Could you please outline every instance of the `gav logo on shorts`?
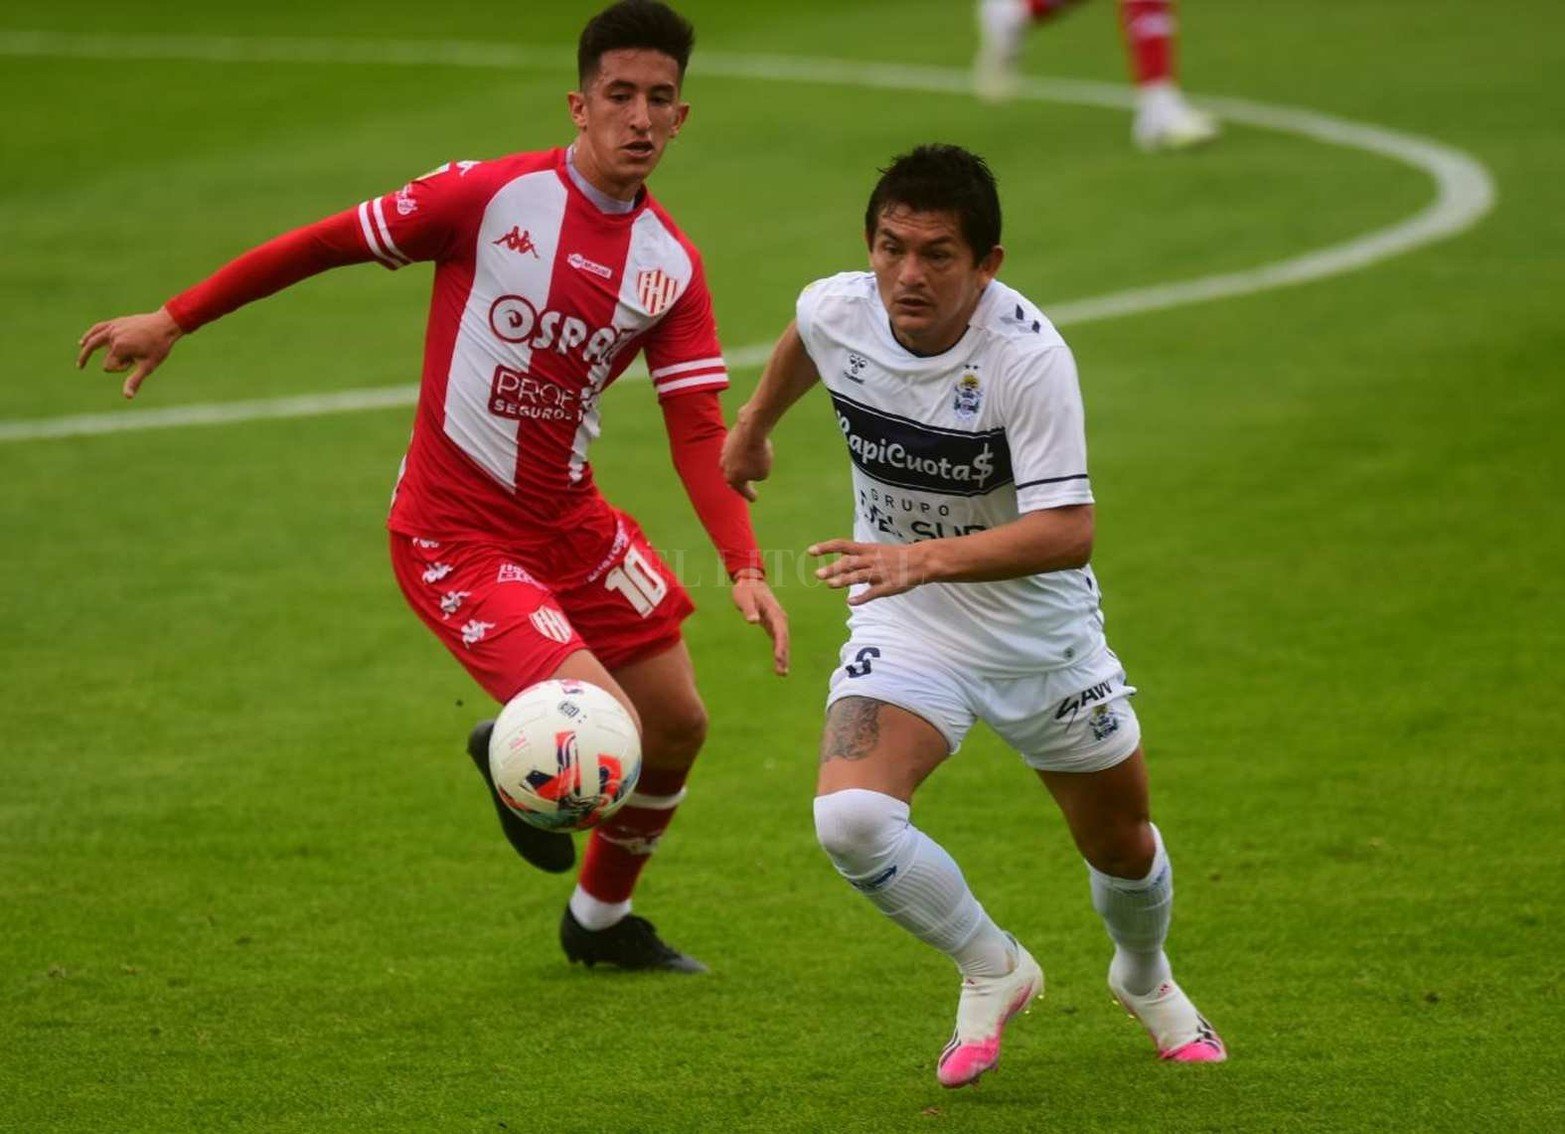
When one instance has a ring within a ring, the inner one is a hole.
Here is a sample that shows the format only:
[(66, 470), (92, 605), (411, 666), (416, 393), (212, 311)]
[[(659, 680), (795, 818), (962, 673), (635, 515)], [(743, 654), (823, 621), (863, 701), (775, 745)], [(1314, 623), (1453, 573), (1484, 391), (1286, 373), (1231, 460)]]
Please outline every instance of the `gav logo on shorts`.
[(1068, 717), (1073, 720), (1078, 712), (1084, 708), (1107, 700), (1113, 691), (1115, 683), (1111, 680), (1098, 683), (1078, 693), (1064, 699), (1057, 708), (1053, 718), (1058, 721)]
[(832, 397), (839, 425), (854, 464), (867, 475), (887, 485), (957, 496), (981, 496), (1013, 481), (1009, 450), (1003, 428), (972, 432), (936, 427), (875, 409), (833, 392)]

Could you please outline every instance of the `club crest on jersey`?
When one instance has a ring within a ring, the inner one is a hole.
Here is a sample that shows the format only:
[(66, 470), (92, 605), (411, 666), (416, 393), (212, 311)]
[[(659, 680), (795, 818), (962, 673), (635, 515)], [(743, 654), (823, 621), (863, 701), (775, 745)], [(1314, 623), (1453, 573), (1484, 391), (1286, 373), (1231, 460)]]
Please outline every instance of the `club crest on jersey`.
[(492, 242), (496, 246), (502, 246), (513, 252), (520, 254), (530, 254), (536, 259), (542, 259), (530, 235), (530, 231), (521, 230), (519, 226), (513, 226), (511, 230)]
[(563, 613), (550, 607), (544, 606), (535, 611), (529, 616), (529, 620), (537, 632), (544, 637), (562, 644), (568, 643), (571, 639), (573, 632), (570, 624)]
[(956, 386), (952, 404), (953, 412), (960, 418), (971, 419), (977, 416), (982, 406), (982, 392), (979, 380), (976, 374), (969, 372), (963, 374)]
[(668, 275), (659, 268), (639, 272), (637, 276), (637, 293), (640, 304), (649, 316), (656, 316), (666, 309), (678, 294), (680, 283), (678, 279)]

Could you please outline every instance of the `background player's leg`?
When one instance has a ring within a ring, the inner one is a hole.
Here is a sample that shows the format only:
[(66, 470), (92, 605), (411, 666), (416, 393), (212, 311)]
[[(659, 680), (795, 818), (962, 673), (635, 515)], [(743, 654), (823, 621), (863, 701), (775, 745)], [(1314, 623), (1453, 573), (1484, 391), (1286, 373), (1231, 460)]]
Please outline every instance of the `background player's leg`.
[(1138, 109), (1132, 134), (1139, 146), (1149, 150), (1188, 148), (1214, 139), (1219, 131), (1214, 119), (1188, 104), (1178, 86), (1175, 59), (1176, 16), (1174, 0), (1121, 0), (1120, 15), (1132, 77), (1138, 88)]
[(957, 864), (941, 846), (910, 824), (910, 800), (915, 789), (949, 755), (949, 744), (940, 731), (917, 715), (871, 698), (854, 696), (835, 701), (828, 711), (815, 804), (817, 838), (842, 876), (898, 925), (953, 959), (965, 978), (955, 1035), (941, 1057), (938, 1072), (942, 1084), (955, 1087), (974, 1081), (997, 1062), (1002, 1024), (1042, 991), (1042, 975), (1032, 957), (994, 923), (970, 890)]
[(616, 952), (612, 955), (592, 947), (578, 929), (590, 934), (608, 933), (629, 921), (631, 930), (652, 929), (640, 919), (629, 919), (633, 889), (658, 842), (670, 824), (683, 795), (686, 777), (706, 737), (707, 715), (696, 688), (693, 664), (682, 640), (658, 654), (614, 669), (610, 686), (633, 706), (641, 727), (643, 761), (640, 779), (628, 802), (591, 832), (576, 888), (571, 897), (562, 934), (572, 959), (602, 960), (628, 967), (651, 967), (697, 972), (705, 967), (658, 942), (644, 953)]
[(1157, 828), (1150, 822), (1147, 773), (1143, 754), (1139, 746), (1128, 758), (1111, 768), (1091, 773), (1037, 772), (1055, 799), (1089, 868), (1092, 901), (1116, 947), (1109, 973), (1109, 986), (1129, 1011), (1147, 1027), (1164, 1058), (1180, 1061), (1218, 1061), (1226, 1055), (1220, 1040), (1175, 983), (1163, 948), (1170, 924), (1173, 894), (1171, 865)]
[(1031, 25), (1075, 4), (1079, 0), (979, 0), (977, 13), (980, 47), (974, 66), (975, 89), (979, 96), (991, 101), (1004, 100), (1014, 94), (1016, 65), (1028, 30)]

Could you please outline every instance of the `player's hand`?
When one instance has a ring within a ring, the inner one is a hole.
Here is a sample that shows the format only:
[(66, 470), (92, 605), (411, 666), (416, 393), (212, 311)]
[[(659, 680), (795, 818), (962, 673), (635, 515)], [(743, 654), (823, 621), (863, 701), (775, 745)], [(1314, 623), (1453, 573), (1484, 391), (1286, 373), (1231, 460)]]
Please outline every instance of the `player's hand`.
[(732, 597), (735, 605), (747, 622), (760, 625), (772, 639), (774, 672), (781, 677), (789, 673), (790, 653), (788, 616), (764, 579), (755, 574), (742, 574), (733, 582)]
[(832, 539), (810, 546), (807, 553), (817, 557), (836, 555), (837, 559), (818, 568), (814, 574), (831, 588), (838, 589), (865, 584), (867, 589), (847, 598), (849, 605), (857, 606), (879, 598), (903, 593), (930, 580), (928, 571), (923, 562), (920, 545), (864, 543), (841, 539)]
[(100, 347), (107, 348), (102, 367), (105, 372), (117, 373), (130, 370), (122, 386), (123, 397), (133, 398), (143, 382), (165, 359), (183, 332), (164, 307), (155, 312), (121, 317), (96, 324), (80, 338), (77, 366), (81, 370)]
[(769, 475), (773, 458), (772, 445), (768, 438), (747, 425), (742, 411), (725, 440), (720, 459), (720, 465), (725, 481), (749, 501), (756, 501), (757, 495), (752, 482), (766, 479)]

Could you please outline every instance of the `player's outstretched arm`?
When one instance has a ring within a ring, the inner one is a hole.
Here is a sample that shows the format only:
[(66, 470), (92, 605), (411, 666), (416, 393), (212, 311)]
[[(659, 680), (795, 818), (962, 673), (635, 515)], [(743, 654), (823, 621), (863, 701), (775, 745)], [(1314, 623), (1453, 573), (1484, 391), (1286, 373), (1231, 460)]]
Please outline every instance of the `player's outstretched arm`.
[(757, 499), (752, 482), (767, 479), (772, 463), (772, 449), (769, 436), (778, 421), (820, 378), (804, 346), (795, 322), (790, 322), (775, 346), (752, 398), (739, 410), (723, 448), (721, 462), (724, 479), (748, 500)]
[(123, 397), (133, 398), (146, 378), (164, 361), (183, 332), (165, 307), (153, 312), (120, 317), (93, 325), (79, 340), (78, 369), (83, 369), (97, 349), (106, 348), (103, 364), (104, 372), (118, 373), (130, 370), (122, 386)]
[[(335, 267), (377, 260), (393, 268), (425, 253), (422, 241), (416, 245), (409, 234), (403, 234), (402, 259), (393, 261), (380, 248), (369, 248), (359, 210), (346, 211), (280, 235), (240, 255), (206, 279), (174, 297), (155, 312), (118, 318), (94, 325), (80, 340), (77, 364), (81, 369), (98, 348), (107, 347), (103, 368), (110, 373), (131, 370), (122, 387), (125, 398), (134, 397), (145, 378), (161, 364), (180, 335), (190, 333), (244, 305), (278, 292), (308, 277)], [(438, 234), (439, 228), (431, 221), (430, 231)]]
[(807, 551), (814, 556), (837, 555), (835, 560), (817, 569), (816, 575), (834, 589), (866, 584), (867, 589), (849, 598), (850, 605), (858, 605), (932, 582), (989, 582), (1081, 567), (1090, 560), (1093, 538), (1093, 508), (1088, 503), (1032, 511), (1011, 522), (983, 532), (910, 544), (864, 543), (834, 538), (811, 546)]

